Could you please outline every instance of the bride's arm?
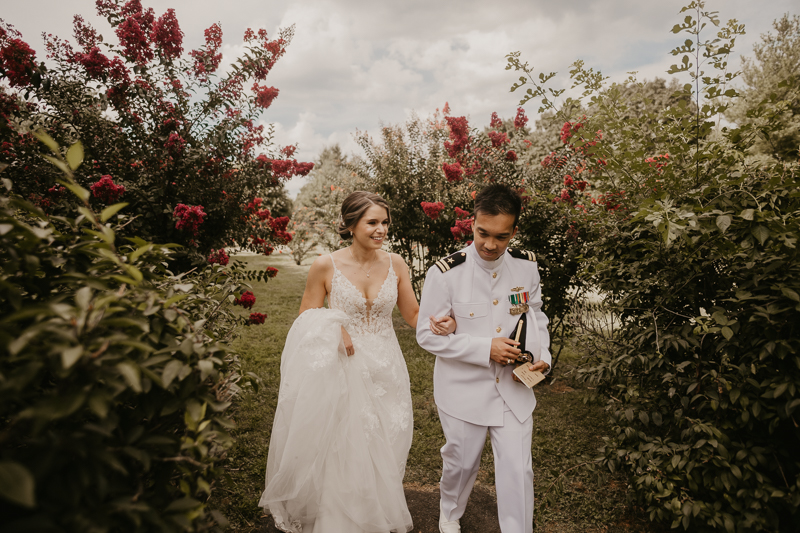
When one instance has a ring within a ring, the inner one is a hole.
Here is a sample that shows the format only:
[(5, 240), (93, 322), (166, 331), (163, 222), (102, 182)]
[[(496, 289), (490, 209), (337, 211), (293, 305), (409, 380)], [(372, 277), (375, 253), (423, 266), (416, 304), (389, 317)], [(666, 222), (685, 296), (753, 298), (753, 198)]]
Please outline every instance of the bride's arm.
[[(299, 311), (300, 314), (309, 309), (321, 308), (324, 307), (324, 299), (328, 293), (328, 289), (326, 284), (332, 276), (333, 272), (331, 258), (327, 256), (318, 256), (312, 265), (309, 271), (306, 284)], [(347, 355), (350, 356), (354, 354), (354, 349), (351, 338), (346, 330), (342, 326), (342, 339)]]
[(309, 309), (324, 307), (324, 299), (327, 294), (326, 281), (332, 274), (332, 266), (330, 257), (324, 256), (318, 256), (310, 267), (299, 311), (300, 314)]
[[(392, 254), (391, 259), (395, 270), (398, 274), (398, 295), (397, 304), (403, 318), (411, 327), (416, 328), (417, 323), (419, 316), (419, 305), (413, 290), (407, 266), (399, 255)], [(447, 316), (436, 319), (431, 317), (431, 329), (435, 334), (442, 335), (446, 335), (455, 331), (456, 327), (456, 321), (451, 317)]]

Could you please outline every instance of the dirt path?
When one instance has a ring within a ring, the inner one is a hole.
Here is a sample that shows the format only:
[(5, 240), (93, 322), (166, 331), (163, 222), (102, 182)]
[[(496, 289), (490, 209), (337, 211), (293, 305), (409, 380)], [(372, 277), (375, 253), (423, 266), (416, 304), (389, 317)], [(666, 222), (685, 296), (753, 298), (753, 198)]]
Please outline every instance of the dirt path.
[[(406, 484), (405, 489), (406, 500), (414, 523), (413, 533), (438, 533), (439, 505), (439, 496), (438, 487), (432, 486), (422, 486), (411, 484)], [(471, 494), (465, 515), (461, 518), (462, 533), (500, 533), (498, 522), (495, 494), (487, 488), (482, 486), (475, 486)], [(281, 533), (274, 525), (271, 518), (263, 518), (263, 533)]]

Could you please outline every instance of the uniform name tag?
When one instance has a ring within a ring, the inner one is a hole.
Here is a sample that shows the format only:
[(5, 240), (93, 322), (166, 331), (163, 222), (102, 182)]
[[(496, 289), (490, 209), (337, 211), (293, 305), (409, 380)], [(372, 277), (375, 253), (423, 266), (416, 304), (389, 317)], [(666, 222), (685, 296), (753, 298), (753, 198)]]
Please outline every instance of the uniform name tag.
[(531, 388), (546, 378), (541, 372), (528, 370), (530, 365), (524, 364), (514, 369), (513, 372), (520, 380), (524, 384), (529, 388)]

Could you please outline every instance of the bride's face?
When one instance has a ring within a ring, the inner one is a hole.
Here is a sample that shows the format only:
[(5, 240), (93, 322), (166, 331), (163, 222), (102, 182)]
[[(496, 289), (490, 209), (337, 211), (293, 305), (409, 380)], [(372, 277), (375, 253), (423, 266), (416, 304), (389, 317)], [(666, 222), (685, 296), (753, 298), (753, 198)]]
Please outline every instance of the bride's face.
[(371, 205), (351, 230), (354, 242), (368, 249), (380, 249), (388, 233), (389, 219), (386, 209), (377, 205)]

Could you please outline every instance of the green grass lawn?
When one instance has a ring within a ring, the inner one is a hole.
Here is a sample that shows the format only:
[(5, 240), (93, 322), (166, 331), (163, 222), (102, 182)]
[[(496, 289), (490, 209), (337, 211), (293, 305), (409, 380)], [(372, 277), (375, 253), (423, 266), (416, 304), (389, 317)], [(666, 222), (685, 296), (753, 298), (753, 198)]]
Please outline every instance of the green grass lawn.
[[(535, 478), (537, 532), (661, 531), (643, 521), (643, 516), (628, 503), (626, 481), (618, 476), (595, 474), (582, 467), (571, 469), (594, 456), (603, 436), (610, 432), (601, 406), (584, 403), (585, 392), (571, 378), (571, 371), (581, 358), (565, 348), (559, 364), (558, 378), (553, 384), (537, 386), (538, 407), (534, 413), (533, 458)], [(278, 394), (280, 358), (285, 336), (297, 315), (310, 259), (302, 266), (296, 266), (288, 255), (238, 257), (252, 268), (261, 269), (271, 266), (279, 269), (279, 275), (267, 283), (253, 283), (253, 289), (258, 301), (251, 311), (269, 313), (269, 318), (263, 326), (247, 327), (234, 343), (234, 348), (241, 356), (243, 371), (257, 373), (265, 385), (256, 393), (244, 393), (235, 406), (236, 444), (229, 452), (226, 466), (229, 476), (227, 482), (215, 488), (212, 505), (221, 509), (228, 518), (234, 531), (255, 531), (263, 529), (262, 510), (256, 506), (263, 487), (268, 444)], [(434, 357), (416, 345), (414, 332), (395, 311), (395, 327), (409, 369), (414, 407), (414, 438), (408, 461), (405, 483), (436, 487), (442, 466), (438, 449), (445, 443), (433, 398), (432, 379)], [(488, 439), (477, 484), (492, 487), (494, 480), (492, 454)]]

